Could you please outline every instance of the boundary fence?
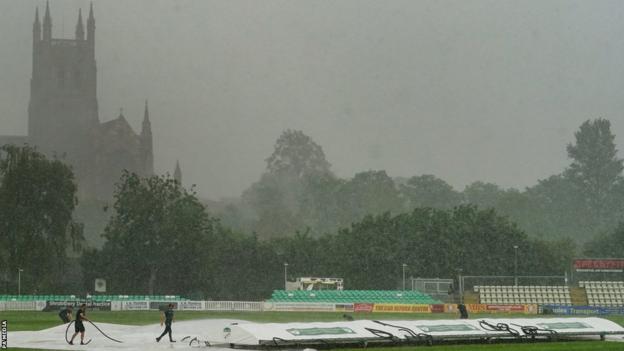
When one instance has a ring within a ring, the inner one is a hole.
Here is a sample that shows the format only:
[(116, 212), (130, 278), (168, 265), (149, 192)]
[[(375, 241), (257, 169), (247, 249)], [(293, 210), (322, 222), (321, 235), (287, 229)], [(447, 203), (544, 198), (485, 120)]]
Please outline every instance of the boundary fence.
[[(402, 304), (335, 303), (275, 302), (249, 301), (121, 301), (104, 302), (82, 301), (0, 301), (0, 311), (57, 311), (68, 305), (76, 306), (82, 303), (87, 303), (89, 309), (107, 311), (143, 311), (163, 309), (168, 303), (173, 303), (178, 311), (221, 311), (258, 312), (266, 311), (293, 312), (344, 312), (357, 313), (361, 312), (410, 313), (458, 313), (456, 304), (434, 304), (430, 305)], [(624, 315), (624, 307), (569, 306), (525, 304), (519, 305), (467, 304), (467, 310), (471, 313), (512, 313), (535, 314), (578, 315), (607, 315), (611, 314)]]

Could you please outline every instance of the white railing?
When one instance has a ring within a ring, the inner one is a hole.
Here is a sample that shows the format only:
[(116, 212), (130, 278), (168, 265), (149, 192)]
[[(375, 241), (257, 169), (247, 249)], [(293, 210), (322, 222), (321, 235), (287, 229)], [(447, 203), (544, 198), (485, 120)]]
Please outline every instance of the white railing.
[(0, 304), (0, 311), (42, 311), (46, 304), (46, 301), (2, 301)]
[(214, 311), (264, 311), (264, 302), (234, 301), (203, 301), (204, 305), (203, 310)]
[(288, 302), (279, 302), (277, 303), (273, 303), (271, 308), (265, 310), (280, 311), (308, 311), (327, 312), (331, 312), (336, 311), (336, 304), (332, 303), (316, 303), (294, 302), (296, 303)]
[[(336, 304), (328, 303), (278, 302), (244, 301), (175, 301), (176, 309), (183, 311), (232, 311), (249, 312), (272, 311), (306, 311), (331, 312), (336, 311)], [(111, 301), (111, 311), (157, 310), (159, 306), (167, 303), (170, 301)], [(46, 308), (46, 301), (0, 301), (0, 311), (40, 311)]]
[[(170, 302), (176, 304), (176, 309), (183, 311), (245, 311), (249, 312), (265, 310), (265, 302), (239, 301), (176, 301), (174, 302)], [(165, 305), (170, 301), (113, 301), (111, 304), (111, 310), (115, 311), (136, 310), (157, 310), (161, 305)]]

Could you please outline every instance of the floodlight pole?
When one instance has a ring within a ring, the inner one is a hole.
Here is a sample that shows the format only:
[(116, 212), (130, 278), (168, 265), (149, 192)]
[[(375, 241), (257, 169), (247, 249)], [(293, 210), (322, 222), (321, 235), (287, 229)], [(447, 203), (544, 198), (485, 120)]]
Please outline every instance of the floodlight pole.
[(288, 263), (285, 262), (283, 265), (284, 265), (284, 290), (287, 290), (287, 273)]
[(405, 271), (407, 264), (403, 263), (402, 266), (402, 283), (403, 291), (405, 291), (406, 287), (406, 282)]
[(18, 296), (21, 296), (21, 272), (23, 272), (23, 269), (19, 268), (18, 269)]
[(518, 277), (517, 273), (518, 257), (518, 245), (515, 245), (513, 246), (514, 250), (514, 285), (517, 286), (518, 286)]

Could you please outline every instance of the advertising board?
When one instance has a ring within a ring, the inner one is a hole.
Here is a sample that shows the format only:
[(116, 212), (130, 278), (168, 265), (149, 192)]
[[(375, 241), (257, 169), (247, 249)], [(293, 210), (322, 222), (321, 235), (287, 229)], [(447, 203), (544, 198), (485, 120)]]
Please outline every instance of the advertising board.
[(374, 304), (373, 308), (373, 312), (384, 312), (405, 313), (431, 313), (431, 305), (415, 304)]
[(575, 259), (573, 262), (574, 269), (578, 272), (624, 272), (624, 259)]
[(43, 311), (59, 311), (71, 305), (75, 312), (82, 303), (86, 304), (87, 310), (106, 311), (111, 311), (111, 301), (103, 301), (99, 302), (93, 301), (46, 301), (45, 308), (44, 306)]

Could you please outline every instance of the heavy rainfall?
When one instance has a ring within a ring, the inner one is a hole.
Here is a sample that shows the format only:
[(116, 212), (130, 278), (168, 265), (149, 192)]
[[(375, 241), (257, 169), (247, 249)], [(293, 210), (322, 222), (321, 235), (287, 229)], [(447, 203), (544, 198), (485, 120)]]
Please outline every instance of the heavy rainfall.
[(470, 284), (498, 283), (535, 285), (537, 276), (549, 284), (568, 284), (574, 258), (624, 258), (624, 166), (620, 149), (624, 142), (624, 50), (622, 1), (463, 1), (157, 0), (0, 0), (0, 294), (92, 296), (95, 281), (105, 281), (108, 295), (175, 295), (198, 301), (264, 301), (300, 277), (341, 277), (346, 290), (405, 290), (406, 278), (450, 278), (450, 288), (440, 299), (446, 302), (464, 301), (462, 275), (502, 277)]

